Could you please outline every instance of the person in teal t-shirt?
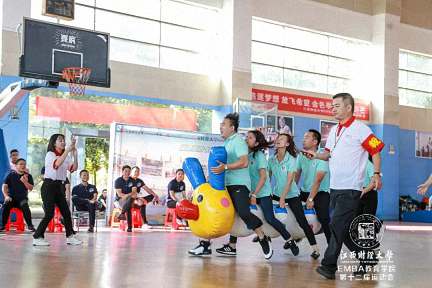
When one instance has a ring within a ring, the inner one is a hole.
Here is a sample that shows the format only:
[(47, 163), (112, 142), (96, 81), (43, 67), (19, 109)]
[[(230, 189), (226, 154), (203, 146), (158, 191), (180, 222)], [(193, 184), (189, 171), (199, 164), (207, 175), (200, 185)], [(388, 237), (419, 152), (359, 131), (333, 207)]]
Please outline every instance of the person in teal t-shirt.
[[(239, 125), (239, 115), (236, 113), (231, 113), (226, 115), (220, 126), (221, 137), (225, 140), (224, 144), (227, 154), (227, 164), (219, 162), (220, 165), (211, 168), (211, 172), (215, 174), (219, 174), (225, 171), (225, 182), (226, 188), (231, 198), (235, 210), (239, 216), (245, 223), (249, 229), (254, 230), (259, 238), (259, 242), (263, 251), (265, 258), (270, 259), (274, 253), (270, 243), (264, 233), (262, 228), (263, 222), (255, 215), (250, 211), (249, 198), (251, 183), (248, 166), (248, 148), (244, 139), (237, 133)], [(231, 235), (229, 243), (220, 248), (216, 249), (218, 253), (230, 256), (236, 256), (236, 246), (237, 238)], [(209, 250), (209, 241), (201, 241), (199, 246), (189, 251), (190, 254), (197, 255), (202, 251), (203, 242), (206, 249)], [(193, 252), (198, 250), (198, 253)]]
[(360, 197), (360, 203), (358, 208), (357, 215), (366, 214), (376, 215), (376, 213), (378, 202), (378, 193), (375, 187), (375, 183), (371, 180), (374, 176), (374, 167), (371, 161), (371, 157), (370, 155), (366, 166), (366, 170), (362, 193)]
[[(299, 154), (297, 161), (297, 168), (296, 181), (298, 184), (300, 177), (302, 178), (301, 197), (302, 201), (306, 202), (307, 208), (310, 209), (315, 208), (318, 219), (322, 226), (327, 242), (329, 243), (331, 235), (329, 224), (330, 222), (329, 208), (330, 200), (329, 189), (330, 181), (328, 162), (317, 159), (308, 159), (304, 154)], [(318, 151), (318, 148), (321, 141), (321, 135), (317, 130), (311, 129), (303, 135), (303, 146), (304, 150)]]
[[(272, 190), (268, 174), (268, 162), (264, 153), (265, 150), (271, 146), (271, 143), (267, 142), (263, 133), (257, 130), (247, 132), (247, 142), (249, 149), (249, 172), (251, 179), (251, 186), (252, 188), (250, 201), (252, 205), (259, 205), (263, 211), (264, 219), (277, 231), (278, 231), (285, 240), (284, 249), (290, 249), (295, 256), (297, 256), (299, 252), (299, 248), (284, 225), (275, 217), (272, 200)], [(255, 237), (253, 241), (257, 242), (259, 238)]]
[(275, 183), (273, 194), (273, 200), (278, 201), (280, 207), (285, 208), (287, 203), (300, 226), (304, 232), (313, 250), (311, 257), (315, 259), (318, 259), (320, 255), (318, 246), (313, 232), (306, 219), (300, 197), (299, 196), (300, 192), (295, 181), (295, 176), (297, 169), (296, 156), (297, 158), (297, 151), (292, 136), (288, 134), (279, 134), (275, 141), (276, 154), (269, 159), (269, 171), (272, 177), (274, 177)]

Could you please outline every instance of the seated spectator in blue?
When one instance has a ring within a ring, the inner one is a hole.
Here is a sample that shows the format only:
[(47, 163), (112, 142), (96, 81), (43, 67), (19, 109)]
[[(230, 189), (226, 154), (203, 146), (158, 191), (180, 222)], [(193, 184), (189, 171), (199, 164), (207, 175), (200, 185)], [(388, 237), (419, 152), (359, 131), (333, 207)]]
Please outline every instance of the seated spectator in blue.
[(186, 188), (184, 181), (183, 183), (184, 177), (184, 173), (183, 169), (178, 169), (176, 172), (176, 177), (172, 180), (170, 181), (168, 185), (167, 206), (169, 208), (176, 208), (176, 206), (177, 202), (182, 201), (180, 200), (186, 199), (185, 186)]
[(24, 218), (26, 222), (28, 229), (34, 233), (35, 229), (32, 223), (32, 218), (30, 209), (28, 203), (28, 191), (31, 191), (33, 188), (34, 182), (31, 174), (27, 173), (26, 160), (21, 158), (16, 160), (15, 165), (15, 170), (10, 170), (6, 176), (3, 182), (2, 190), (4, 197), (4, 202), (2, 216), (2, 222), (0, 227), (0, 231), (4, 230), (9, 218), (11, 208), (17, 208), (22, 210)]
[(98, 208), (100, 212), (105, 212), (107, 207), (107, 189), (103, 189), (101, 194), (98, 199)]
[(122, 210), (121, 214), (118, 217), (119, 220), (127, 220), (128, 227), (127, 231), (132, 233), (132, 215), (131, 211), (132, 205), (134, 201), (137, 197), (137, 189), (135, 185), (135, 182), (131, 176), (130, 178), (131, 171), (131, 167), (128, 165), (124, 165), (122, 168), (122, 176), (116, 179), (114, 183), (114, 186), (116, 194), (116, 200), (119, 204)]
[(82, 182), (74, 187), (73, 186), (72, 193), (72, 200), (73, 204), (78, 211), (89, 211), (89, 227), (88, 232), (93, 234), (95, 224), (97, 204), (97, 193), (98, 195), (97, 188), (93, 185), (88, 183), (89, 178), (89, 174), (87, 170), (81, 170), (79, 174)]

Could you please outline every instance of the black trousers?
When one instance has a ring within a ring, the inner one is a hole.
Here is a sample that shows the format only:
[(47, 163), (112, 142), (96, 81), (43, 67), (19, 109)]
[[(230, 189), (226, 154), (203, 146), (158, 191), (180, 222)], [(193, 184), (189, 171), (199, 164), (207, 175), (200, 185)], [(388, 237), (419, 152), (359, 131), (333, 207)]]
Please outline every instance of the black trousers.
[(73, 197), (72, 200), (73, 204), (77, 210), (78, 211), (85, 211), (89, 212), (89, 223), (91, 227), (94, 227), (95, 225), (96, 214), (97, 206), (97, 202), (95, 203), (91, 203), (86, 199), (75, 197)]
[[(253, 230), (257, 229), (263, 225), (262, 221), (255, 215), (250, 211), (250, 200), (249, 195), (250, 191), (246, 186), (242, 185), (231, 185), (226, 187), (229, 194), (233, 203), (234, 208), (238, 215), (243, 220), (246, 225), (248, 229)], [(238, 238), (230, 235), (230, 243), (236, 243)]]
[(263, 212), (264, 218), (274, 229), (280, 233), (284, 240), (289, 240), (291, 237), (290, 233), (287, 230), (284, 224), (278, 220), (275, 216), (273, 208), (273, 204), (272, 197), (268, 196), (266, 197), (257, 198), (257, 203), (261, 208)]
[[(314, 199), (314, 208), (316, 212), (318, 220), (321, 224), (324, 233), (327, 241), (327, 243), (329, 243), (331, 235), (329, 224), (330, 222), (330, 214), (329, 210), (330, 200), (330, 196), (329, 192), (319, 191), (316, 195)], [(302, 201), (306, 202), (310, 194), (309, 192), (304, 192), (302, 191), (300, 195)]]
[(6, 203), (5, 202), (3, 206), (2, 219), (2, 227), (5, 227), (8, 221), (11, 209), (13, 208), (17, 208), (21, 210), (23, 212), (23, 216), (28, 227), (33, 227), (32, 220), (31, 212), (28, 203), (28, 199), (26, 198), (19, 198), (11, 197), (12, 201)]
[[(145, 224), (147, 223), (146, 214), (146, 205), (143, 205), (139, 206), (134, 204), (135, 199), (137, 198), (128, 197), (125, 203), (122, 208), (122, 213), (126, 213), (127, 214), (127, 218), (128, 228), (132, 229), (132, 214), (131, 209), (134, 208), (139, 208), (142, 219)], [(149, 195), (145, 197), (142, 198), (144, 199), (148, 202), (150, 202), (154, 199), (154, 195)]]
[(49, 223), (52, 219), (54, 215), (55, 207), (56, 206), (58, 207), (63, 218), (67, 238), (73, 234), (73, 227), (72, 222), (71, 215), (66, 199), (64, 187), (64, 181), (54, 181), (49, 179), (45, 179), (42, 185), (41, 189), (41, 193), (45, 215), (44, 216), (36, 230), (33, 236), (35, 239), (43, 237), (46, 229)]
[(326, 250), (321, 264), (331, 272), (337, 272), (337, 261), (341, 251), (343, 243), (351, 251), (359, 252), (360, 250), (351, 240), (349, 233), (349, 228), (352, 222), (357, 215), (360, 199), (361, 192), (356, 190), (334, 190), (332, 189), (330, 193), (330, 208), (333, 209), (333, 213), (330, 224), (331, 236), (330, 241)]
[(376, 190), (372, 190), (367, 193), (361, 198), (360, 199), (359, 207), (358, 208), (357, 215), (366, 214), (376, 215), (377, 208), (378, 202), (378, 193)]
[[(300, 196), (296, 197), (290, 198), (289, 199), (285, 199), (285, 204), (286, 202), (293, 213), (295, 217), (297, 222), (304, 232), (308, 241), (311, 246), (317, 244), (315, 236), (312, 229), (307, 221), (301, 201)], [(279, 201), (280, 197), (273, 195), (272, 197), (274, 201)]]

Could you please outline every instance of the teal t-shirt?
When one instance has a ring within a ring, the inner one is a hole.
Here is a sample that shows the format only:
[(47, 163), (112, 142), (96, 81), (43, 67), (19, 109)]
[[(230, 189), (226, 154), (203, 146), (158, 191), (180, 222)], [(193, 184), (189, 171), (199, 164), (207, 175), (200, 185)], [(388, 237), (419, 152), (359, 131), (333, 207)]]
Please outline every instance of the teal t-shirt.
[(320, 184), (318, 191), (330, 192), (330, 185), (329, 166), (327, 161), (319, 160), (317, 159), (311, 160), (302, 154), (299, 154), (297, 158), (297, 170), (301, 170), (302, 182), (303, 180), (301, 190), (304, 192), (311, 192), (313, 184), (314, 184), (317, 172), (325, 172), (325, 175)]
[[(228, 138), (224, 141), (224, 145), (227, 152), (227, 164), (235, 163), (239, 160), (241, 156), (248, 156), (248, 147), (245, 141), (239, 134), (235, 133)], [(251, 181), (248, 168), (241, 168), (243, 169), (227, 170), (225, 173), (225, 186), (238, 185), (242, 185), (246, 186), (250, 191), (251, 187)]]
[(249, 153), (248, 160), (249, 158), (249, 173), (251, 180), (251, 188), (252, 188), (251, 192), (255, 191), (260, 179), (260, 169), (265, 169), (267, 176), (266, 181), (257, 195), (257, 199), (258, 198), (266, 197), (271, 195), (271, 186), (268, 173), (268, 162), (263, 152), (261, 151), (255, 152), (255, 156), (253, 156), (254, 153)]
[(364, 182), (363, 187), (367, 187), (370, 184), (371, 180), (371, 179), (374, 175), (374, 166), (372, 162), (368, 160), (367, 162), (366, 169), (365, 178)]
[[(295, 173), (297, 170), (297, 166), (296, 159), (288, 153), (286, 153), (284, 158), (280, 163), (275, 155), (269, 158), (269, 170), (274, 178), (274, 184), (275, 182), (274, 191), (274, 195), (280, 197), (285, 187), (288, 177), (288, 173)], [(297, 197), (300, 193), (294, 178), (289, 191), (286, 197), (286, 199)]]

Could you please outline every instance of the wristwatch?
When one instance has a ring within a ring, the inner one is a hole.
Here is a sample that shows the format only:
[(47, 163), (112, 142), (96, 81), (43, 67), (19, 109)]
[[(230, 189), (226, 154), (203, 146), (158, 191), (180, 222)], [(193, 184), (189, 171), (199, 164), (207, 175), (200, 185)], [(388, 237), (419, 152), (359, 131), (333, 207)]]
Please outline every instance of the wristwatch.
[(227, 164), (225, 164), (224, 169), (224, 170), (228, 170), (228, 168)]
[(308, 198), (307, 201), (312, 202), (313, 202), (313, 198)]
[(379, 175), (381, 177), (384, 175), (380, 172), (374, 172), (374, 175)]
[(252, 193), (251, 192), (250, 197), (257, 198), (256, 194)]

